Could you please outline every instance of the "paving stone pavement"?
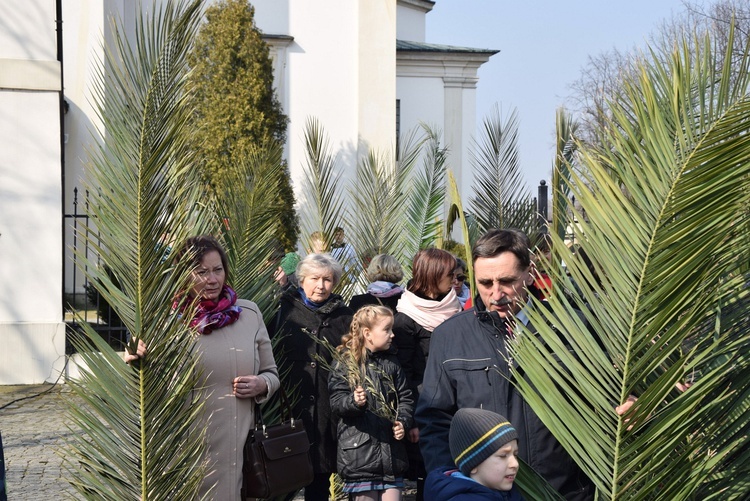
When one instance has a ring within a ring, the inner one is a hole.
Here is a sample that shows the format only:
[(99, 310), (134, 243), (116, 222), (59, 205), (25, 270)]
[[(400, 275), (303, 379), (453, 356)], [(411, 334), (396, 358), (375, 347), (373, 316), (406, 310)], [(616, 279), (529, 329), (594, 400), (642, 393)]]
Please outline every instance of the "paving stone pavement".
[(63, 420), (63, 399), (72, 397), (64, 385), (32, 385), (30, 386), (0, 386), (0, 431), (2, 435), (6, 473), (7, 493), (9, 501), (42, 501), (75, 498), (75, 492), (65, 479), (65, 473), (62, 467), (62, 458), (59, 454), (62, 445), (71, 432), (66, 426)]

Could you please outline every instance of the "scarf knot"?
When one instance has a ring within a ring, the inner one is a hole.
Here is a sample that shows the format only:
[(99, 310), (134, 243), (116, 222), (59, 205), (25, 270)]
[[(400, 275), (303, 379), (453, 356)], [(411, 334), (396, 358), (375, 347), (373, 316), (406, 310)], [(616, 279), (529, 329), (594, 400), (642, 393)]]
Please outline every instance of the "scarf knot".
[(439, 301), (426, 299), (420, 297), (414, 294), (407, 289), (403, 293), (397, 305), (397, 311), (407, 315), (424, 328), (431, 332), (444, 321), (460, 311), (461, 307), (454, 290), (451, 288), (447, 295)]
[[(201, 334), (207, 335), (215, 330), (231, 324), (237, 321), (241, 312), (241, 307), (236, 305), (237, 295), (235, 291), (229, 286), (225, 284), (216, 301), (205, 299), (200, 300), (196, 305), (195, 314), (189, 325)], [(178, 298), (173, 305), (173, 309), (179, 309), (181, 313), (189, 303), (184, 304), (180, 309)]]

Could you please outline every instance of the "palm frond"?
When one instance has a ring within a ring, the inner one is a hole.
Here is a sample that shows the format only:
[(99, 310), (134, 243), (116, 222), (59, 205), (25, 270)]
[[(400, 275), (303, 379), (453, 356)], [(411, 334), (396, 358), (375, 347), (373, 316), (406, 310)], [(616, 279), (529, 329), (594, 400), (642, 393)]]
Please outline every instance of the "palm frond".
[(231, 282), (240, 297), (253, 299), (264, 314), (264, 318), (268, 319), (276, 305), (273, 292), (275, 286), (272, 275), (276, 268), (272, 257), (278, 246), (275, 240), (275, 232), (279, 211), (277, 195), (284, 173), (281, 144), (271, 141), (256, 148), (244, 156), (243, 160), (232, 166), (225, 172), (226, 185), (218, 191), (224, 194), (217, 200), (218, 212), (224, 216), (223, 233), (232, 274)]
[(467, 248), (466, 271), (468, 279), (467, 280), (470, 285), (470, 297), (474, 299), (476, 292), (476, 285), (474, 280), (473, 261), (470, 257), (470, 250), (473, 242), (470, 237), (469, 226), (464, 211), (457, 184), (452, 172), (448, 172), (448, 181), (450, 197), (453, 207), (457, 213), (457, 217), (461, 224), (462, 236)]
[(558, 493), (547, 481), (525, 462), (519, 458), (520, 466), (517, 475), (515, 484), (526, 499), (538, 501), (563, 501), (565, 498)]
[(552, 182), (554, 198), (553, 218), (551, 231), (557, 234), (560, 238), (564, 238), (568, 224), (574, 222), (569, 217), (569, 207), (572, 203), (570, 196), (570, 174), (573, 169), (576, 149), (575, 136), (578, 126), (577, 122), (561, 108), (557, 110), (556, 119), (556, 153), (553, 170)]
[(390, 154), (380, 155), (372, 151), (358, 164), (355, 178), (349, 190), (350, 197), (353, 209), (349, 218), (351, 240), (365, 268), (371, 258), (378, 254), (390, 254), (396, 256), (399, 261), (409, 260), (412, 256), (403, 256), (400, 244), (403, 233), (404, 208), (410, 196), (410, 186), (413, 170), (425, 138), (417, 136), (416, 129), (401, 139), (398, 161)]
[(344, 201), (339, 187), (341, 174), (337, 169), (335, 157), (332, 153), (329, 141), (321, 125), (316, 119), (309, 118), (305, 127), (306, 163), (304, 167), (304, 175), (301, 202), (306, 209), (302, 211), (301, 224), (303, 231), (303, 243), (313, 232), (321, 232), (326, 244), (329, 249), (335, 227), (340, 226), (344, 212)]
[(496, 106), (490, 116), (484, 120), (484, 134), (479, 141), (475, 141), (471, 156), (475, 177), (473, 189), (474, 196), (469, 200), (469, 211), (476, 222), (479, 235), (493, 228), (517, 228), (527, 233), (534, 242), (537, 229), (536, 208), (523, 179), (518, 156), (517, 140), (518, 134), (518, 124), (517, 111), (513, 111), (504, 123), (498, 107)]
[(415, 171), (413, 176), (405, 209), (405, 224), (401, 246), (402, 252), (400, 257), (409, 263), (418, 250), (434, 245), (441, 233), (443, 216), (443, 207), (446, 191), (445, 181), (446, 173), (446, 149), (440, 145), (440, 133), (423, 123), (422, 125), (428, 138), (423, 146), (424, 152), (422, 169)]
[[(696, 43), (696, 55), (682, 42), (668, 63), (642, 64), (636, 81), (625, 81), (623, 99), (611, 103), (612, 120), (602, 132), (602, 147), (582, 147), (579, 151), (584, 170), (571, 174), (571, 190), (587, 218), (578, 213), (580, 247), (590, 261), (590, 266), (562, 245), (561, 238), (553, 233), (553, 247), (564, 259), (569, 275), (554, 272), (549, 308), (534, 308), (529, 315), (540, 336), (521, 333), (512, 350), (527, 376), (517, 383), (525, 399), (594, 482), (602, 499), (741, 499), (749, 489), (747, 433), (750, 421), (747, 398), (750, 387), (749, 357), (750, 331), (747, 321), (747, 277), (741, 273), (750, 257), (747, 235), (750, 169), (750, 100), (747, 94), (749, 77), (747, 56), (729, 79), (729, 66), (717, 73), (709, 44)], [(613, 410), (631, 394), (639, 397), (635, 405), (622, 417)], [(676, 385), (694, 379), (692, 387), (681, 393)]]
[(206, 230), (204, 209), (199, 204), (201, 191), (191, 172), (192, 158), (188, 130), (190, 112), (185, 96), (186, 55), (201, 18), (201, 2), (171, 3), (137, 18), (134, 45), (129, 44), (121, 24), (114, 23), (115, 44), (98, 68), (95, 100), (103, 127), (104, 142), (92, 154), (90, 216), (96, 227), (85, 227), (79, 235), (92, 248), (111, 275), (97, 272), (96, 260), (80, 256), (83, 269), (121, 319), (132, 337), (131, 348), (141, 338), (150, 347), (147, 360), (131, 368), (87, 325), (84, 334), (73, 338), (83, 360), (80, 379), (71, 382), (72, 389), (86, 404), (67, 409), (73, 423), (83, 431), (72, 436), (67, 463), (72, 484), (84, 497), (102, 499), (193, 499), (204, 477), (203, 432), (190, 426), (202, 410), (200, 403), (190, 403), (199, 375), (191, 355), (191, 333), (170, 309), (174, 294), (183, 286), (190, 270), (169, 263), (169, 248), (192, 233)]
[(398, 170), (394, 161), (371, 150), (368, 155), (358, 163), (354, 183), (348, 189), (353, 208), (350, 219), (350, 239), (359, 256), (361, 262), (394, 247), (399, 237), (399, 209), (405, 202), (403, 173)]

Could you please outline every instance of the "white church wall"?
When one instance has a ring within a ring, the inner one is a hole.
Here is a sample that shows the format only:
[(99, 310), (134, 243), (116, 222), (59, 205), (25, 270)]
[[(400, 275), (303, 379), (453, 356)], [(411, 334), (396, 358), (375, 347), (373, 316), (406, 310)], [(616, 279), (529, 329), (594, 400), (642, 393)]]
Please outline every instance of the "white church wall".
[(0, 2), (0, 17), (2, 29), (0, 29), (0, 59), (9, 59), (43, 61), (56, 61), (55, 10), (54, 2), (47, 0), (26, 0), (22, 2)]
[(437, 78), (398, 77), (397, 98), (400, 102), (400, 126), (402, 134), (415, 128), (422, 122), (443, 132), (444, 116), (444, 92), (442, 78)]
[(60, 66), (56, 60), (55, 11), (53, 2), (34, 0), (22, 3), (4, 2), (0, 10), (3, 28), (0, 32), (0, 128), (0, 208), (0, 253), (3, 263), (3, 279), (0, 283), (0, 338), (3, 348), (0, 352), (0, 384), (39, 383), (56, 379), (64, 365), (65, 337), (60, 294), (62, 289), (62, 262), (60, 138), (59, 102)]
[(432, 2), (427, 2), (420, 0), (399, 0), (397, 15), (398, 19), (397, 28), (397, 39), (402, 40), (421, 42), (425, 42), (426, 24), (425, 15), (432, 7)]
[(357, 100), (358, 130), (359, 141), (358, 160), (367, 156), (369, 149), (384, 151), (393, 150), (395, 143), (396, 73), (396, 2), (375, 2), (365, 0), (360, 2), (358, 38), (359, 39), (357, 61), (359, 67)]
[(62, 314), (60, 297), (62, 265), (60, 163), (58, 96), (56, 92), (4, 91), (0, 92), (0, 137), (5, 144), (0, 159), (0, 177), (2, 181), (0, 188), (0, 211), (4, 216), (0, 224), (0, 253), (3, 257), (5, 269), (0, 285), (0, 321), (9, 322), (35, 321), (52, 322), (61, 320)]
[(368, 0), (328, 0), (323, 2), (259, 0), (254, 2), (257, 26), (267, 35), (286, 35), (294, 38), (287, 47), (283, 75), (287, 83), (284, 92), (280, 96), (284, 110), (290, 119), (287, 135), (287, 147), (290, 172), (298, 196), (305, 162), (304, 132), (308, 118), (318, 119), (330, 142), (331, 148), (347, 175), (353, 172), (358, 157), (366, 147), (392, 148), (395, 138), (395, 51), (396, 1), (372, 2)]
[[(64, 36), (64, 96), (68, 106), (64, 124), (66, 141), (65, 147), (64, 214), (85, 213), (86, 197), (84, 179), (89, 168), (89, 153), (100, 137), (98, 132), (102, 127), (93, 104), (94, 91), (93, 87), (98, 61), (103, 61), (102, 35), (110, 32), (108, 18), (110, 14), (123, 15), (121, 2), (109, 1), (106, 6), (100, 1), (82, 1), (78, 2), (63, 2)], [(83, 294), (84, 274), (74, 268), (72, 249), (66, 247), (64, 257), (66, 261), (64, 285), (66, 293)], [(71, 218), (65, 218), (65, 242), (73, 242), (73, 228), (76, 221)], [(78, 197), (74, 199), (74, 189), (78, 189)]]

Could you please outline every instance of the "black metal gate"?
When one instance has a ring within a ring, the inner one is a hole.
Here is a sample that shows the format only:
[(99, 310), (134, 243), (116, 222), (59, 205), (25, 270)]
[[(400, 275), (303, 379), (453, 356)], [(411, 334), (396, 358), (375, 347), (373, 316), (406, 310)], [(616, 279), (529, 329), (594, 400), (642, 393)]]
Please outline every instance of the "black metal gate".
[[(127, 332), (121, 320), (89, 280), (89, 271), (107, 272), (107, 269), (89, 270), (78, 258), (81, 254), (99, 265), (100, 261), (92, 248), (80, 237), (81, 233), (91, 228), (88, 212), (88, 191), (81, 197), (78, 188), (73, 189), (73, 213), (64, 214), (65, 234), (64, 277), (63, 308), (68, 329), (80, 330), (82, 322), (86, 322), (114, 348), (118, 350), (122, 349), (127, 337)], [(71, 344), (66, 342), (66, 351), (72, 352)]]

